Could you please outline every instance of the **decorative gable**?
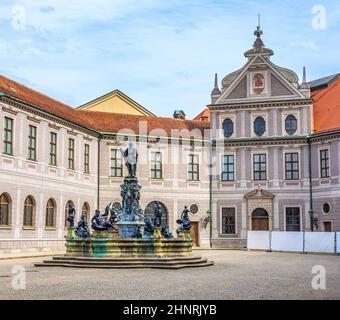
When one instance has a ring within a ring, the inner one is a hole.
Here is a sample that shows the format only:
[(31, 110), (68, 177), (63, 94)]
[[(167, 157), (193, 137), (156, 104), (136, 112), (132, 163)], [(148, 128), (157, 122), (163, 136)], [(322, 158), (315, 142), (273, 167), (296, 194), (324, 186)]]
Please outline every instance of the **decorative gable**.
[(232, 91), (228, 97), (226, 98), (231, 99), (237, 99), (246, 98), (247, 96), (247, 79), (245, 76), (239, 83)]
[(118, 90), (109, 93), (96, 99), (89, 102), (77, 108), (80, 110), (92, 111), (113, 113), (128, 114), (134, 115), (149, 116), (155, 116), (153, 113), (142, 106), (125, 94)]
[(291, 90), (281, 81), (273, 74), (271, 74), (271, 95), (274, 96), (289, 96), (294, 95), (294, 92)]
[(245, 197), (247, 199), (273, 199), (275, 196), (271, 193), (262, 189), (263, 188), (259, 185), (256, 189), (246, 194)]

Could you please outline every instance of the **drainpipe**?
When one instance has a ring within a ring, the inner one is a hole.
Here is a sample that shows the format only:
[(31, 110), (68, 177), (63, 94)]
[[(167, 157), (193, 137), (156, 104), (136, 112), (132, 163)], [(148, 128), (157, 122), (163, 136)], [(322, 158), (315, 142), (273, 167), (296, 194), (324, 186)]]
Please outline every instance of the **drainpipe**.
[(208, 212), (209, 216), (209, 229), (210, 227), (209, 234), (209, 238), (210, 248), (212, 248), (212, 187), (213, 183), (212, 172), (212, 145), (213, 143), (211, 139), (209, 142), (209, 208)]
[(97, 164), (97, 210), (101, 210), (99, 209), (100, 203), (100, 160), (101, 160), (100, 156), (101, 154), (100, 149), (101, 135), (99, 135), (98, 140), (98, 148), (97, 153), (98, 151), (97, 159), (98, 163)]
[(309, 178), (309, 189), (310, 207), (308, 212), (309, 212), (311, 226), (311, 230), (313, 233), (314, 229), (314, 219), (313, 200), (313, 195), (312, 176), (312, 153), (311, 138), (311, 134), (308, 134), (307, 138), (308, 148), (308, 158)]

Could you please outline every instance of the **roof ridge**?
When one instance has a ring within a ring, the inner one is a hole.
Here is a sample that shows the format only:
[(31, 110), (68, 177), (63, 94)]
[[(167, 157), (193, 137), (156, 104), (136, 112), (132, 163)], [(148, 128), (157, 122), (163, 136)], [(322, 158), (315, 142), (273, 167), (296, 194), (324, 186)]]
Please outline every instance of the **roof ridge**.
[(62, 102), (61, 101), (51, 97), (46, 94), (39, 91), (17, 81), (11, 79), (3, 75), (0, 75), (0, 77), (4, 78), (5, 79), (10, 82), (15, 83), (15, 84), (23, 87), (26, 89), (43, 96), (48, 99), (63, 105), (74, 110), (76, 110), (75, 108), (69, 105)]
[(111, 115), (115, 115), (123, 117), (130, 117), (130, 118), (134, 117), (139, 118), (154, 119), (165, 120), (181, 122), (192, 123), (199, 123), (199, 124), (203, 123), (202, 121), (198, 120), (193, 120), (187, 119), (181, 120), (183, 119), (178, 119), (170, 117), (162, 117), (158, 116), (156, 117), (144, 115), (125, 114), (123, 113), (106, 112), (98, 111), (93, 111), (85, 110), (75, 109), (76, 112), (94, 114), (99, 114), (104, 115), (102, 114)]

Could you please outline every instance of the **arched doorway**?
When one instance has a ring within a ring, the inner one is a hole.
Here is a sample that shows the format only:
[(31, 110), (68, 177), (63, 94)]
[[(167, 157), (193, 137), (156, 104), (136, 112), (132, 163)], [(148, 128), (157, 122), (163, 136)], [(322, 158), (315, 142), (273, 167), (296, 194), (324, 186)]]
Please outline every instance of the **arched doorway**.
[(145, 216), (145, 218), (151, 218), (153, 222), (154, 213), (153, 212), (154, 208), (154, 204), (157, 203), (160, 205), (162, 212), (162, 226), (168, 226), (168, 211), (164, 204), (158, 201), (155, 201), (151, 202), (146, 206), (144, 214)]
[(84, 216), (88, 222), (89, 220), (90, 222), (90, 207), (88, 203), (86, 202), (85, 202), (82, 207), (82, 215), (84, 215)]
[(268, 212), (265, 209), (259, 208), (255, 210), (254, 210), (252, 214), (252, 230), (257, 231), (269, 231), (269, 216)]

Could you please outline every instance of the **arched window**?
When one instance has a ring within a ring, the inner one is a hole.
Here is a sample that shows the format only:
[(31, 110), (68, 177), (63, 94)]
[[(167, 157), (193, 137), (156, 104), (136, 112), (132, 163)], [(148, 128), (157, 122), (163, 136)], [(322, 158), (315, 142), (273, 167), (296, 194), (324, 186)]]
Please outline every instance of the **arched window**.
[(68, 225), (68, 221), (66, 220), (68, 216), (68, 212), (70, 207), (73, 208), (75, 208), (75, 206), (73, 202), (74, 201), (69, 200), (66, 204), (65, 209), (65, 227), (69, 226)]
[(288, 134), (291, 135), (295, 134), (297, 130), (297, 120), (295, 116), (294, 115), (290, 115), (286, 117), (285, 124), (285, 129)]
[(155, 201), (151, 202), (146, 206), (144, 214), (145, 214), (145, 218), (150, 218), (153, 222), (154, 212), (154, 204), (157, 203), (159, 204), (162, 212), (162, 226), (168, 226), (168, 211), (164, 204), (158, 201)]
[(224, 136), (225, 138), (229, 138), (233, 135), (234, 129), (234, 125), (232, 120), (228, 118), (223, 121), (223, 126)]
[(24, 215), (23, 224), (24, 226), (33, 227), (34, 225), (35, 204), (34, 198), (32, 196), (28, 196), (25, 201), (24, 206)]
[(3, 193), (0, 197), (0, 226), (9, 226), (10, 224), (10, 223), (11, 203), (10, 198), (7, 194)]
[(56, 204), (54, 199), (49, 199), (47, 203), (46, 210), (46, 224), (45, 222), (46, 227), (55, 227), (56, 225), (55, 217), (56, 211)]
[(85, 202), (82, 207), (82, 216), (83, 214), (88, 222), (90, 219), (90, 208), (88, 203), (86, 202)]
[(266, 123), (263, 117), (257, 117), (254, 122), (254, 131), (256, 135), (260, 137), (265, 133), (266, 129)]

